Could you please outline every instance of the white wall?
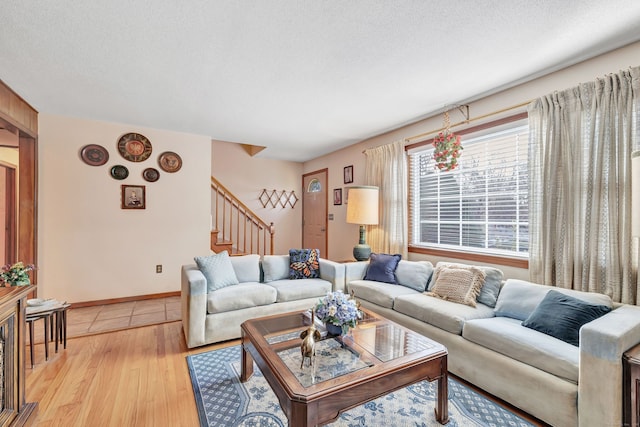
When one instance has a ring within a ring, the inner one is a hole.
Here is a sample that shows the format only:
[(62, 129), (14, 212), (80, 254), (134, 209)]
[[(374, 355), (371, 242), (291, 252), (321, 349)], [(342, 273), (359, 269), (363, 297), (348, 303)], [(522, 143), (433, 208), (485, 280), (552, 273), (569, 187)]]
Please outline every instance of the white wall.
[[(211, 142), (209, 137), (179, 133), (124, 124), (94, 121), (40, 113), (39, 117), (38, 224), (38, 296), (61, 299), (71, 302), (91, 301), (176, 291), (180, 290), (180, 265), (193, 261), (194, 255), (209, 254)], [(125, 160), (117, 151), (117, 142), (122, 135), (130, 132), (142, 133), (152, 142), (153, 152), (149, 159), (136, 163)], [(146, 185), (146, 210), (121, 210), (121, 184)], [(108, 150), (110, 157), (106, 165), (96, 167), (85, 164), (80, 157), (80, 148), (89, 143), (100, 144)], [(163, 151), (174, 151), (181, 156), (184, 166), (176, 173), (167, 173), (158, 168), (157, 157)], [(128, 178), (119, 182), (110, 176), (111, 167), (118, 164), (126, 166), (130, 172)], [(142, 178), (142, 171), (150, 166), (160, 170), (160, 179), (152, 184)], [(163, 272), (157, 275), (154, 267), (163, 264)]]
[[(555, 91), (575, 86), (581, 82), (591, 81), (600, 76), (633, 66), (640, 65), (640, 42), (638, 42), (554, 73), (473, 102), (467, 102), (451, 99), (450, 104), (470, 104), (470, 118), (478, 117), (520, 104)], [(346, 148), (304, 163), (304, 172), (325, 168), (329, 169), (329, 189), (344, 187), (342, 176), (343, 166), (354, 164), (354, 185), (364, 185), (365, 156), (361, 153), (366, 149), (383, 145), (427, 132), (432, 132), (442, 127), (442, 115), (438, 115), (388, 133), (371, 138)], [(345, 223), (346, 205), (340, 206), (329, 206), (329, 214), (333, 213), (335, 219), (329, 222), (329, 258), (336, 260), (352, 258), (352, 249), (358, 239), (358, 226)], [(528, 279), (528, 270), (498, 266), (509, 277)], [(518, 109), (473, 122), (468, 126), (473, 126), (526, 110), (526, 106)], [(435, 263), (444, 258), (428, 257), (410, 253), (409, 259), (428, 259)], [(452, 124), (462, 121), (465, 117), (452, 110), (451, 115)]]
[[(299, 248), (302, 241), (301, 223), (302, 219), (302, 163), (262, 158), (249, 155), (240, 144), (218, 141), (213, 140), (212, 145), (212, 156), (211, 165), (212, 175), (234, 194), (255, 213), (268, 223), (273, 222), (275, 226), (275, 239), (274, 254), (288, 254), (289, 248)], [(283, 208), (279, 203), (275, 208), (269, 203), (265, 208), (258, 198), (263, 189), (289, 192), (294, 191), (299, 200), (293, 208), (288, 204)]]

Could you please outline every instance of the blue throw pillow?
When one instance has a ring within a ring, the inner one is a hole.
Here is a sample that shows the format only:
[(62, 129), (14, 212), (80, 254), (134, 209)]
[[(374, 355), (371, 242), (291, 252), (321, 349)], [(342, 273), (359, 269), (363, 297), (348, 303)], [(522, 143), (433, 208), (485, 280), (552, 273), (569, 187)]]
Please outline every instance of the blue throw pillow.
[(585, 301), (551, 289), (536, 308), (527, 319), (522, 322), (523, 326), (527, 327), (559, 339), (575, 346), (579, 346), (579, 330), (583, 325), (604, 315), (611, 311), (611, 308), (603, 305), (592, 304)]
[(392, 255), (388, 254), (379, 254), (373, 253), (370, 255), (369, 264), (364, 279), (365, 280), (375, 281), (394, 284), (397, 284), (395, 272), (401, 259), (401, 254), (396, 254)]
[(198, 267), (205, 277), (207, 282), (207, 292), (211, 292), (223, 288), (227, 286), (236, 285), (239, 283), (227, 251), (223, 251), (223, 252), (209, 256), (203, 257), (195, 257), (194, 259)]
[(293, 279), (316, 278), (320, 277), (319, 270), (319, 249), (290, 249), (289, 254), (289, 260), (290, 264), (289, 269), (289, 279)]

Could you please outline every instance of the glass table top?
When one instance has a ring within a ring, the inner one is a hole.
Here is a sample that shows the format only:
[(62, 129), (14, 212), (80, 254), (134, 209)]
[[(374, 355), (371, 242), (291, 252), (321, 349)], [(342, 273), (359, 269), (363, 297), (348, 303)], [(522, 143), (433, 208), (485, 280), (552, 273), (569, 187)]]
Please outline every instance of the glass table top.
[(300, 349), (300, 334), (311, 324), (310, 315), (303, 313), (298, 313), (263, 322), (256, 325), (274, 351), (303, 387), (307, 387), (382, 363), (427, 350), (435, 353), (445, 348), (442, 345), (385, 319), (380, 319), (372, 313), (365, 310), (363, 319), (359, 321), (357, 327), (350, 329), (349, 334), (339, 337), (327, 336), (324, 326), (316, 318), (316, 328), (321, 332), (323, 337), (321, 341), (316, 342), (316, 356), (311, 364), (308, 357), (301, 368), (302, 357)]

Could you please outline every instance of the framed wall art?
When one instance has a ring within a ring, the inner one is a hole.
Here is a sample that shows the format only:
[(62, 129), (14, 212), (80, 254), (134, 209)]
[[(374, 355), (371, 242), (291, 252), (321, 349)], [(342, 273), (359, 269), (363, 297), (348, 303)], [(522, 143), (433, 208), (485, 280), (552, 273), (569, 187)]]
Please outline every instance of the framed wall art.
[(141, 185), (121, 185), (121, 209), (146, 209), (146, 195), (145, 186)]
[(334, 189), (333, 192), (333, 200), (334, 200), (333, 204), (336, 205), (342, 205), (342, 189), (340, 188), (338, 189)]
[(349, 165), (351, 166), (344, 167), (344, 184), (354, 183), (353, 182), (353, 165)]

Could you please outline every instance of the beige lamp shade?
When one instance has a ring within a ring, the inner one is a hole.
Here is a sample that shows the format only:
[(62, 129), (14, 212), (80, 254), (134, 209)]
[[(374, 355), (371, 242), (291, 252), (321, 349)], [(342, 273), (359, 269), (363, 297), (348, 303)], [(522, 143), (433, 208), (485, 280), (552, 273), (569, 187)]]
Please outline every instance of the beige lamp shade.
[(378, 205), (379, 191), (378, 187), (372, 186), (356, 186), (348, 188), (348, 200), (346, 218), (346, 222), (349, 223), (364, 225), (371, 225), (378, 224)]

